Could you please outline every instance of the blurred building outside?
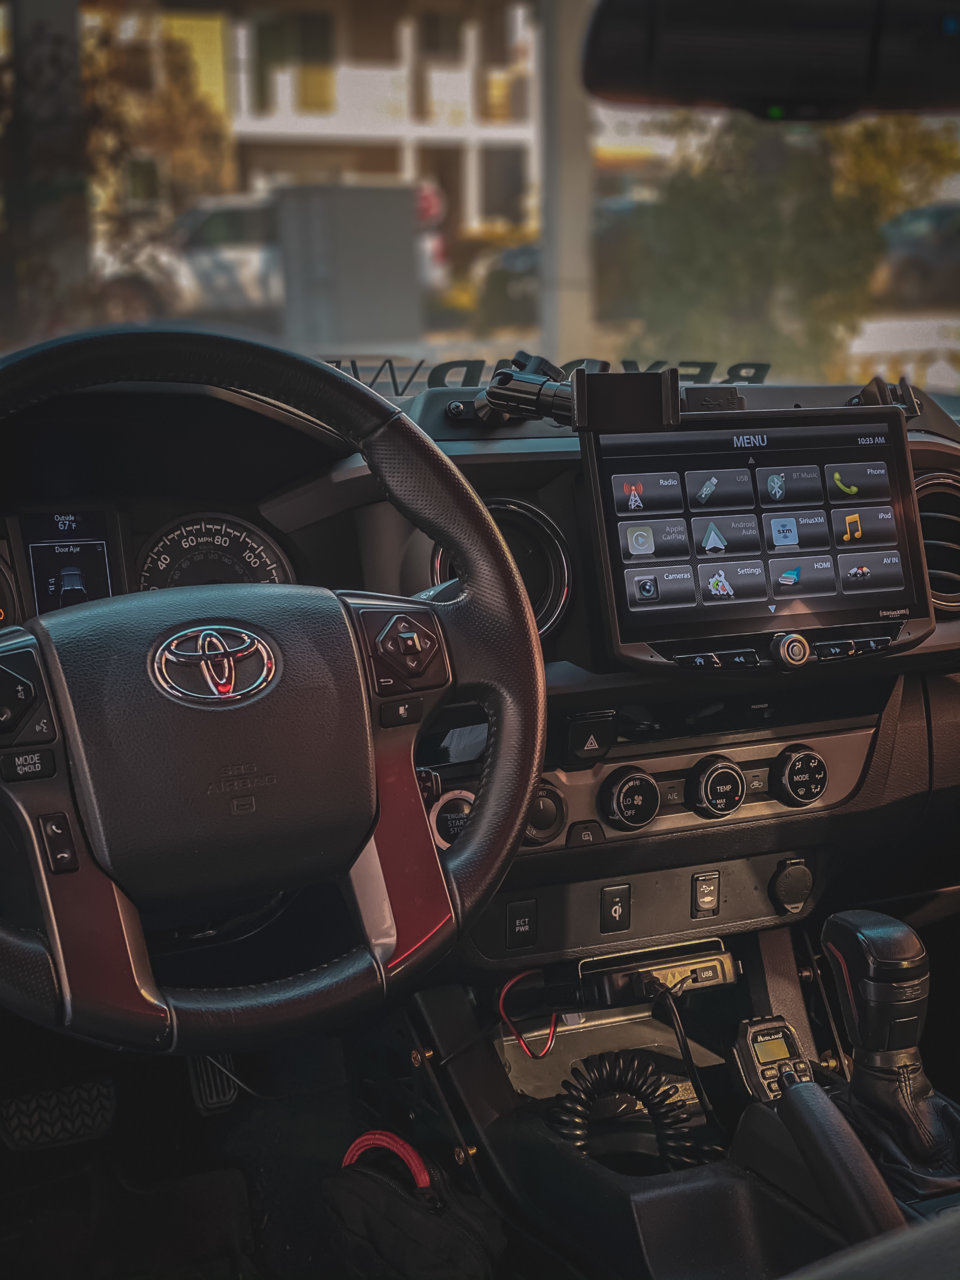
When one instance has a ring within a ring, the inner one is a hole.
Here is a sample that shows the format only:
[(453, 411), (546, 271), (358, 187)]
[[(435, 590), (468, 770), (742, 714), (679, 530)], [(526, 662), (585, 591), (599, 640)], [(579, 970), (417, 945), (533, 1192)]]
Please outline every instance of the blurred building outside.
[[(0, 6), (0, 62), (23, 71), (14, 46), (42, 19), (63, 31), (79, 26), (84, 51), (91, 36), (109, 32), (109, 92), (94, 94), (102, 136), (111, 137), (110, 113), (123, 118), (124, 146), (85, 174), (90, 214), (83, 251), (97, 293), (93, 319), (144, 320), (163, 315), (240, 322), (297, 343), (283, 327), (284, 282), (274, 193), (295, 188), (368, 188), (374, 210), (377, 190), (406, 186), (416, 197), (416, 243), (401, 243), (397, 227), (365, 215), (362, 221), (381, 253), (414, 254), (424, 317), (383, 355), (416, 350), (429, 360), (503, 357), (519, 345), (544, 348), (553, 358), (634, 356), (646, 322), (640, 317), (645, 255), (657, 249), (644, 239), (644, 212), (655, 208), (685, 152), (705, 144), (663, 129), (663, 114), (589, 104), (580, 90), (576, 60), (589, 0), (545, 0), (541, 5), (492, 0), (175, 0), (10, 0)], [(879, 295), (850, 344), (840, 344), (828, 375), (855, 381), (866, 368), (960, 386), (960, 310), (953, 299), (922, 295), (909, 307)], [(85, 316), (62, 299), (47, 321), (48, 329), (77, 327)], [(375, 298), (386, 276), (371, 253), (371, 273), (356, 283), (361, 296)], [(177, 103), (170, 67), (180, 75), (186, 99), (165, 128), (156, 116)], [(715, 355), (714, 351), (657, 350), (670, 360)], [(957, 201), (956, 175), (930, 198)], [(741, 359), (764, 358), (764, 351), (735, 351)]]
[[(131, 14), (119, 5), (118, 35), (149, 67), (159, 41), (175, 39), (188, 45), (202, 90), (227, 121), (234, 146), (238, 193), (263, 197), (279, 186), (307, 183), (411, 183), (418, 187), (423, 224), (420, 248), (423, 280), (431, 292), (429, 315), (433, 328), (462, 328), (471, 321), (488, 267), (502, 249), (537, 242), (542, 229), (543, 149), (546, 129), (541, 104), (542, 47), (530, 4), (494, 2), (437, 7), (435, 3), (313, 4), (300, 0), (295, 9), (238, 4), (206, 13), (169, 10)], [(650, 131), (636, 114), (593, 106), (589, 123), (602, 191), (629, 202), (638, 170), (662, 171), (673, 147), (669, 139)], [(165, 206), (164, 157), (140, 153), (128, 163), (128, 206), (144, 222), (160, 222), (172, 212)], [(565, 35), (575, 51), (588, 5), (575, 0), (576, 18)], [(110, 10), (100, 6), (85, 10), (86, 22), (100, 22)], [(231, 220), (241, 236), (252, 221), (237, 214)], [(232, 200), (220, 204), (225, 229)], [(275, 268), (267, 253), (261, 279)], [(200, 206), (216, 211), (218, 203), (209, 199)], [(568, 150), (578, 140), (562, 139)]]

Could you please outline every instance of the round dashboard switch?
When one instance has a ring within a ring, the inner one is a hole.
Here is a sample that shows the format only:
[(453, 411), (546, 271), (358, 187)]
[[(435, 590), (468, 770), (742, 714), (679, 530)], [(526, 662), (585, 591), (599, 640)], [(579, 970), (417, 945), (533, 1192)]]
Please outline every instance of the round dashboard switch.
[(827, 764), (821, 756), (806, 746), (801, 745), (789, 748), (780, 755), (771, 774), (774, 792), (783, 803), (797, 807), (803, 807), (814, 803), (825, 793), (828, 780)]
[(811, 647), (805, 637), (797, 633), (791, 633), (774, 638), (772, 645), (772, 655), (779, 664), (787, 668), (796, 668), (804, 665), (811, 656)]
[(660, 791), (654, 779), (646, 773), (633, 767), (626, 767), (615, 770), (606, 777), (598, 801), (598, 808), (601, 815), (609, 824), (622, 830), (640, 830), (656, 817), (660, 806)]
[(743, 772), (737, 765), (723, 757), (706, 758), (698, 767), (691, 778), (692, 802), (695, 809), (705, 816), (713, 818), (726, 816), (736, 811), (743, 802), (746, 788)]
[(565, 819), (565, 806), (561, 794), (548, 784), (542, 784), (537, 790), (528, 817), (523, 841), (528, 844), (543, 844), (548, 842), (561, 832)]

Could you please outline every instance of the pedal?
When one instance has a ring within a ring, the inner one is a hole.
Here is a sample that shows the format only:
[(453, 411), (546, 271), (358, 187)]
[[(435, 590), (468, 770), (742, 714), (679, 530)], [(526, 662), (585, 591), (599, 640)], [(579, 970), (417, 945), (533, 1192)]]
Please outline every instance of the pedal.
[(206, 1115), (222, 1111), (234, 1104), (239, 1096), (239, 1087), (231, 1077), (235, 1071), (232, 1054), (218, 1054), (188, 1059), (188, 1067), (191, 1090), (195, 1105), (200, 1113)]
[(64, 1086), (59, 1089), (0, 1100), (0, 1136), (7, 1147), (17, 1150), (50, 1148), (94, 1140), (103, 1137), (111, 1128), (116, 1110), (116, 1096), (113, 1081), (102, 1080)]

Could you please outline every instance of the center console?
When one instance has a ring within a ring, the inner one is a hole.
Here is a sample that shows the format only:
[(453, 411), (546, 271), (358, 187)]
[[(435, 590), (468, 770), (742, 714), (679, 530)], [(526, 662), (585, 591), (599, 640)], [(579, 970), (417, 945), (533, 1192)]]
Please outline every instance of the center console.
[[(486, 967), (549, 963), (717, 932), (758, 930), (812, 911), (835, 866), (851, 865), (869, 841), (868, 827), (847, 841), (844, 829), (860, 814), (890, 841), (926, 788), (911, 764), (926, 732), (921, 694), (898, 684), (903, 656), (931, 635), (934, 621), (903, 409), (893, 402), (814, 408), (773, 407), (730, 386), (681, 392), (671, 374), (575, 371), (569, 382), (542, 382), (558, 371), (500, 373), (484, 394), (496, 410), (568, 420), (578, 437), (577, 521), (565, 530), (570, 549), (595, 570), (588, 604), (592, 634), (607, 641), (590, 668), (560, 661), (570, 650), (546, 648), (550, 716), (545, 766), (512, 875), (464, 946), (471, 960)], [(482, 771), (483, 726), (463, 726), (424, 744), (418, 761), (423, 794), (438, 849), (448, 849), (471, 816)]]

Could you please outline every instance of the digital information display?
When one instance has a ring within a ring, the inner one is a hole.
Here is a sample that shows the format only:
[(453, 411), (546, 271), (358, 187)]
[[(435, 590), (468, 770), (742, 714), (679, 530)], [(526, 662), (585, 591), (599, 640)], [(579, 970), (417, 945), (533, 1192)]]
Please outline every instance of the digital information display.
[(37, 613), (42, 614), (71, 605), (108, 597), (113, 595), (108, 547), (108, 514), (100, 511), (64, 511), (23, 514), (20, 519), (20, 528), (33, 587)]
[(607, 535), (611, 581), (621, 636), (626, 641), (777, 631), (902, 619), (929, 613), (914, 497), (902, 422), (801, 423), (791, 414), (782, 423), (701, 429), (702, 415), (687, 428), (668, 433), (600, 435), (597, 441), (597, 467), (602, 521)]
[(758, 1063), (764, 1065), (790, 1058), (790, 1052), (784, 1035), (780, 1034), (770, 1038), (756, 1038), (753, 1043), (754, 1054)]

